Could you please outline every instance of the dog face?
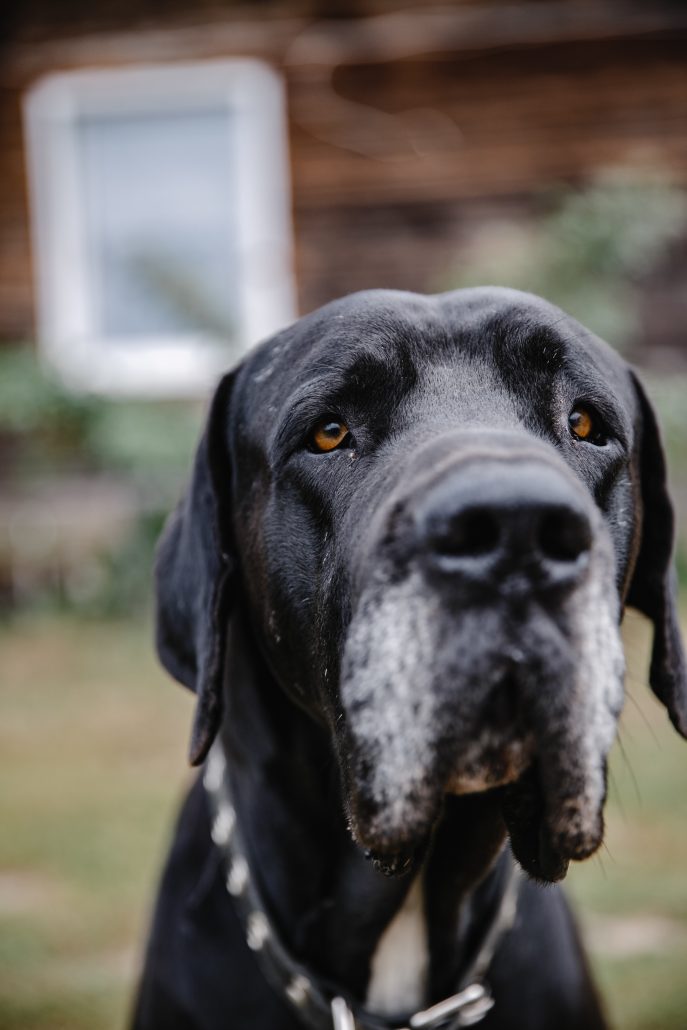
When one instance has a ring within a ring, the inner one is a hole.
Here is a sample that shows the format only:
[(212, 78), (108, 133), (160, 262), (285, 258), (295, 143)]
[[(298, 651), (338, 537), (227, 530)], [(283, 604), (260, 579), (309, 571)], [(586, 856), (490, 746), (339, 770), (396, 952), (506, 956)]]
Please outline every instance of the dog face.
[(444, 795), (499, 788), (514, 851), (527, 870), (542, 879), (560, 879), (570, 858), (586, 858), (602, 841), (606, 759), (622, 704), (623, 661), (618, 628), (625, 600), (649, 614), (656, 626), (652, 683), (681, 733), (687, 729), (684, 665), (669, 583), (672, 520), (653, 415), (629, 369), (609, 348), (557, 309), (534, 297), (506, 290), (479, 289), (432, 297), (377, 291), (334, 302), (267, 342), (220, 384), (188, 493), (163, 537), (158, 564), (159, 650), (167, 669), (200, 695), (191, 755), (202, 760), (220, 721), (223, 648), (232, 599), (244, 595), (256, 638), (278, 685), (329, 728), (340, 765), (344, 800), (353, 836), (392, 870), (423, 846), (440, 816)]

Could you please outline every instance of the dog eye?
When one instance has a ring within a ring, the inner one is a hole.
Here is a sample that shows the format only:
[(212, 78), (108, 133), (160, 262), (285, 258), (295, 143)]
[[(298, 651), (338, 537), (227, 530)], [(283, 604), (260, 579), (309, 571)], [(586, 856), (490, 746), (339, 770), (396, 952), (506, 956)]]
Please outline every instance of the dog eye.
[(588, 409), (582, 406), (576, 406), (568, 417), (568, 424), (571, 432), (576, 438), (602, 447), (607, 441), (607, 437), (600, 419)]
[(310, 449), (315, 452), (324, 453), (332, 451), (340, 447), (351, 439), (351, 435), (345, 423), (332, 419), (326, 419), (318, 423), (310, 434), (309, 443)]

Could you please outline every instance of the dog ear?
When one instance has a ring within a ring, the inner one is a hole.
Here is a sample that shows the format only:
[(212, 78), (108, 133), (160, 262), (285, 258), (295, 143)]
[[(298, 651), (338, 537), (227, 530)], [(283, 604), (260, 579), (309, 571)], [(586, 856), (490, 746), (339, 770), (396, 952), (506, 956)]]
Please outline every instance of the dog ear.
[(653, 691), (666, 707), (673, 725), (683, 736), (687, 737), (687, 669), (680, 631), (676, 598), (676, 579), (672, 558), (674, 535), (674, 514), (667, 488), (665, 459), (655, 413), (641, 384), (633, 372), (632, 376), (641, 414), (639, 461), (641, 485), (642, 524), (640, 546), (626, 602), (647, 616), (653, 622), (654, 635), (649, 678)]
[(219, 728), (222, 712), (222, 679), (229, 616), (236, 563), (232, 538), (230, 510), (230, 467), (227, 443), (228, 404), (233, 373), (222, 378), (212, 400), (205, 428), (197, 450), (191, 480), (185, 495), (168, 520), (158, 545), (155, 570), (156, 600), (156, 644), (159, 657), (167, 672), (198, 695), (190, 746), (190, 761), (195, 766), (203, 761)]

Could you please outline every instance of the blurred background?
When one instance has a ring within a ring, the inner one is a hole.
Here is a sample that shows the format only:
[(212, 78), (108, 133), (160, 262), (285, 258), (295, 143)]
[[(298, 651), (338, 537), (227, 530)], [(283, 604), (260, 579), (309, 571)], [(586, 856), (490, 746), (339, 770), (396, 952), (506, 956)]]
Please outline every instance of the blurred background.
[[(361, 288), (392, 287), (431, 292), (477, 283), (505, 283), (541, 293), (581, 319), (639, 366), (662, 418), (679, 521), (678, 565), (687, 587), (687, 12), (684, 3), (533, 0), (529, 3), (276, 0), (237, 4), (224, 0), (5, 0), (0, 21), (0, 609), (2, 789), (0, 799), (0, 1022), (2, 1028), (116, 1028), (125, 1023), (157, 874), (183, 789), (191, 700), (159, 671), (152, 654), (150, 572), (154, 541), (184, 482), (213, 380), (259, 338), (333, 297)], [(621, 737), (613, 761), (606, 847), (568, 877), (612, 1019), (623, 1030), (678, 1030), (687, 1024), (687, 753), (645, 688), (647, 627), (630, 613), (625, 631), (631, 663)]]

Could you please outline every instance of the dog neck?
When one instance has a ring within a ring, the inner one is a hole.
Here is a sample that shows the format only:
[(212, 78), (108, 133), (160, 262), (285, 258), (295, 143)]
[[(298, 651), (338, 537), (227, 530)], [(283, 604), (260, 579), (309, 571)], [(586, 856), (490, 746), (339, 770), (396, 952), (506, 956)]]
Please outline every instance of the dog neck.
[(386, 878), (366, 860), (347, 829), (338, 770), (328, 732), (291, 701), (273, 679), (245, 628), (233, 633), (228, 662), (222, 741), (233, 800), (251, 868), (272, 921), (292, 954), (312, 970), (381, 1012), (391, 1009), (399, 945), (409, 965), (402, 971), (407, 988), (398, 1008), (413, 1008), (453, 993), (456, 987), (474, 930), (492, 906), (501, 877), (492, 871), (506, 836), (497, 797), (487, 794), (448, 799), (444, 814), (436, 829), (422, 867), (403, 877)]

